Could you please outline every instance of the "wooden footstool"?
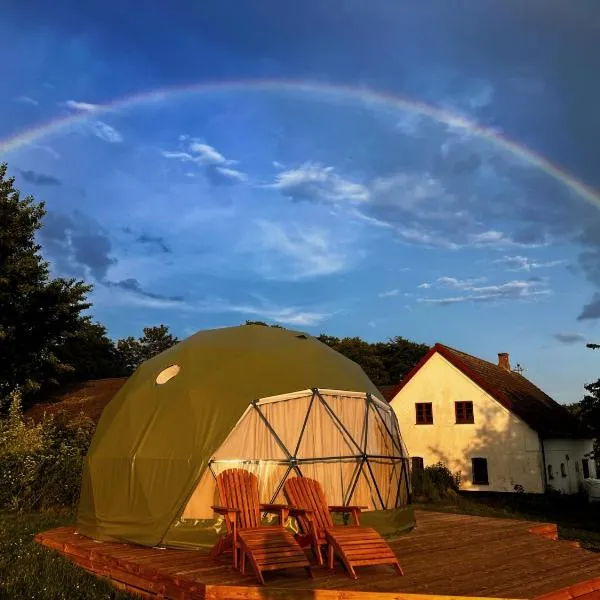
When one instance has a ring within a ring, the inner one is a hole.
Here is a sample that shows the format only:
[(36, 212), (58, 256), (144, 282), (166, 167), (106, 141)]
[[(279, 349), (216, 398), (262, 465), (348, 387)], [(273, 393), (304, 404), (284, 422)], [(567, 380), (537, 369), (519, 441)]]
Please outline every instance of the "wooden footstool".
[(261, 527), (254, 529), (245, 529), (238, 532), (238, 538), (241, 555), (241, 572), (245, 575), (245, 564), (247, 558), (252, 566), (257, 578), (261, 584), (264, 584), (263, 572), (290, 568), (304, 568), (308, 571), (309, 577), (313, 577), (308, 559), (300, 546), (289, 531), (280, 527)]
[(403, 576), (403, 572), (396, 555), (387, 543), (376, 530), (367, 527), (355, 526), (339, 526), (325, 529), (328, 557), (328, 568), (333, 570), (334, 552), (338, 555), (351, 577), (357, 579), (354, 567), (370, 565), (391, 565)]

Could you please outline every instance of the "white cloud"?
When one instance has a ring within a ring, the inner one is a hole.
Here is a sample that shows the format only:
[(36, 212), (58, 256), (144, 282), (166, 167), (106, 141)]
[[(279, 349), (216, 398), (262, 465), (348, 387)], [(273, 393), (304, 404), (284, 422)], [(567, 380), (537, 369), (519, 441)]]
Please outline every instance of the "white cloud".
[(201, 303), (196, 308), (202, 312), (217, 313), (223, 313), (232, 312), (257, 317), (287, 325), (298, 326), (313, 326), (330, 317), (332, 313), (304, 309), (296, 306), (278, 306), (271, 303), (264, 299), (259, 299), (258, 304), (248, 303), (234, 303), (220, 299), (209, 300)]
[(515, 248), (535, 248), (546, 245), (546, 243), (542, 244), (534, 243), (521, 243), (514, 240), (508, 235), (496, 230), (490, 230), (478, 233), (473, 233), (469, 234), (458, 241), (451, 240), (447, 233), (443, 233), (433, 228), (427, 229), (420, 225), (411, 227), (393, 227), (402, 240), (406, 243), (413, 245), (423, 246), (427, 248), (442, 248), (453, 251), (468, 248), (476, 248), (499, 249), (512, 247)]
[(366, 186), (349, 180), (342, 177), (335, 172), (333, 167), (324, 167), (318, 164), (307, 163), (296, 169), (290, 169), (277, 174), (275, 182), (267, 186), (280, 191), (285, 195), (296, 200), (304, 200), (321, 201), (335, 203), (343, 202), (352, 203), (362, 203), (370, 200), (370, 192)]
[(394, 229), (393, 225), (385, 221), (366, 215), (357, 209), (353, 208), (350, 212), (350, 214), (358, 219), (376, 227), (390, 229)]
[(21, 104), (26, 104), (32, 106), (39, 106), (39, 102), (36, 100), (28, 96), (21, 96), (14, 98), (14, 101)]
[(276, 160), (272, 161), (272, 166), (275, 168), (280, 169), (284, 169), (285, 167), (285, 165), (280, 162)]
[(430, 283), (425, 282), (420, 284), (417, 287), (420, 289), (428, 289), (432, 287), (432, 284)]
[(503, 247), (513, 247), (530, 248), (539, 247), (547, 244), (531, 243), (523, 243), (517, 242), (504, 233), (496, 230), (490, 230), (474, 234), (470, 234), (468, 237), (468, 245), (479, 247), (494, 247), (498, 248)]
[(123, 143), (123, 136), (113, 127), (101, 121), (96, 121), (92, 126), (93, 133), (99, 138), (107, 142), (112, 143)]
[(421, 228), (409, 228), (397, 227), (396, 231), (402, 239), (403, 241), (412, 244), (422, 245), (428, 247), (433, 247), (444, 248), (450, 250), (456, 250), (460, 249), (460, 245), (450, 240), (445, 238), (434, 231), (428, 232)]
[(71, 109), (84, 112), (92, 112), (98, 110), (101, 105), (84, 102), (72, 100), (65, 101), (65, 106)]
[(255, 229), (252, 233), (252, 238), (241, 251), (245, 253), (249, 251), (259, 252), (258, 270), (268, 277), (287, 280), (300, 279), (329, 275), (343, 270), (347, 263), (347, 258), (339, 249), (339, 239), (334, 239), (328, 231), (296, 226), (286, 228), (282, 225), (268, 220), (258, 220), (254, 223)]
[(417, 112), (413, 112), (405, 111), (401, 117), (397, 122), (395, 128), (405, 134), (412, 136), (417, 132), (422, 124), (424, 117)]
[(381, 298), (392, 297), (399, 295), (400, 291), (397, 289), (393, 289), (388, 291), (380, 293), (378, 296)]
[(177, 159), (187, 161), (192, 161), (193, 157), (189, 153), (185, 152), (177, 151), (164, 151), (161, 153), (164, 158), (173, 159)]
[[(479, 303), (506, 300), (532, 300), (552, 294), (543, 280), (515, 280), (496, 285), (478, 286), (468, 283), (478, 280), (458, 280), (451, 278), (441, 278), (441, 283), (451, 288), (461, 290), (464, 294), (457, 296), (434, 298), (418, 298), (418, 302), (430, 304), (447, 305), (470, 302)], [(448, 280), (453, 283), (448, 286)]]
[(209, 145), (195, 141), (189, 145), (189, 151), (195, 155), (193, 158), (203, 164), (212, 164), (214, 165), (231, 164), (231, 161), (227, 161), (224, 156), (213, 147)]
[(242, 182), (246, 182), (248, 178), (246, 174), (240, 171), (227, 167), (217, 167), (216, 170), (224, 176), (228, 178)]
[(494, 96), (494, 89), (488, 81), (480, 80), (476, 85), (468, 100), (469, 107), (476, 109), (483, 108), (491, 104)]
[(499, 259), (492, 261), (492, 264), (497, 264), (505, 266), (508, 270), (515, 271), (526, 271), (528, 272), (535, 269), (544, 268), (550, 268), (566, 264), (567, 261), (563, 260), (558, 260), (543, 262), (532, 260), (526, 257), (516, 255), (518, 256), (505, 256)]
[(465, 289), (467, 290), (472, 289), (475, 284), (485, 281), (485, 278), (476, 278), (460, 280), (456, 278), (443, 276), (436, 280), (439, 284), (455, 289)]
[(299, 326), (314, 326), (330, 316), (330, 314), (319, 312), (307, 311), (294, 307), (263, 307), (248, 305), (241, 305), (237, 306), (231, 306), (229, 310), (249, 315), (258, 316), (284, 324)]
[(396, 208), (411, 209), (419, 212), (423, 212), (423, 205), (430, 201), (434, 201), (437, 207), (442, 201), (447, 202), (452, 199), (440, 180), (427, 173), (400, 172), (389, 176), (377, 178), (370, 185), (374, 201), (380, 205), (390, 205)]
[(201, 142), (196, 139), (191, 139), (187, 136), (179, 136), (179, 141), (184, 143), (184, 150), (172, 151), (161, 151), (163, 158), (179, 160), (185, 162), (191, 162), (205, 169), (208, 169), (208, 175), (217, 175), (230, 180), (240, 182), (245, 182), (249, 179), (245, 172), (230, 167), (236, 165), (238, 161), (228, 159), (214, 147)]

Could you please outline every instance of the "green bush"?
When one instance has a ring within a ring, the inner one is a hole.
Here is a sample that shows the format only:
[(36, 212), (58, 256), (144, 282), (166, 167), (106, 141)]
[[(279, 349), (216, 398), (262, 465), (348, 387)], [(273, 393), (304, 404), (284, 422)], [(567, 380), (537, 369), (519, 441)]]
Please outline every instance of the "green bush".
[(452, 473), (444, 463), (438, 462), (437, 464), (426, 467), (422, 469), (413, 470), (411, 477), (413, 500), (416, 502), (438, 502), (445, 499), (456, 497), (458, 491), (460, 486), (460, 473)]
[(23, 511), (62, 507), (73, 508), (77, 502), (84, 458), (90, 443), (94, 428), (93, 421), (84, 417), (71, 422), (64, 417), (45, 417), (41, 423), (36, 424), (24, 418), (19, 394), (13, 394), (10, 399), (10, 406), (7, 416), (0, 419), (0, 509)]

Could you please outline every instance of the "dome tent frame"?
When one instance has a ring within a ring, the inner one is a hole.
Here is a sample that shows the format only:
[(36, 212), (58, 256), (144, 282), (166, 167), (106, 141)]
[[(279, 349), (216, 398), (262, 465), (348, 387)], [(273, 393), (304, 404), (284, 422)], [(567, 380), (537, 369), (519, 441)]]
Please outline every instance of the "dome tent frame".
[[(366, 469), (369, 484), (375, 492), (374, 510), (386, 510), (398, 507), (411, 502), (411, 492), (407, 453), (401, 439), (396, 415), (390, 406), (375, 397), (369, 392), (363, 393), (313, 388), (308, 390), (252, 401), (232, 432), (244, 421), (250, 411), (255, 411), (259, 418), (284, 454), (286, 458), (234, 459), (210, 459), (208, 465), (215, 481), (221, 466), (225, 468), (240, 467), (245, 468), (269, 463), (287, 467), (269, 498), (268, 502), (274, 503), (280, 494), (287, 479), (293, 471), (296, 476), (304, 477), (303, 467), (326, 462), (355, 462), (355, 467), (348, 487), (344, 492), (342, 502), (345, 506), (350, 503), (359, 482), (362, 473)], [(334, 455), (299, 458), (298, 454), (306, 432), (310, 416), (316, 402), (324, 408), (332, 423), (353, 448), (355, 452)], [(265, 404), (287, 401), (303, 397), (310, 394), (310, 400), (294, 447), (290, 448), (280, 436), (260, 407)], [(361, 438), (357, 440), (327, 400), (328, 395), (340, 395), (358, 400), (364, 400), (365, 405), (362, 425)], [(384, 500), (381, 487), (370, 463), (370, 459), (383, 461), (389, 466), (400, 466), (400, 472), (395, 472), (391, 469), (388, 487), (395, 474), (397, 481), (393, 502)], [(391, 442), (392, 453), (378, 454), (368, 451), (369, 429), (378, 425)]]
[[(364, 463), (361, 433), (357, 432), (367, 405), (371, 432), (378, 430), (382, 439), (390, 440), (385, 424), (393, 432), (399, 430), (390, 407), (382, 402), (381, 393), (357, 364), (314, 337), (301, 332), (253, 325), (200, 331), (140, 365), (104, 409), (84, 462), (76, 531), (93, 539), (134, 543), (147, 546), (210, 547), (222, 527), (210, 507), (216, 503), (214, 473), (223, 466), (217, 459), (245, 460), (249, 470), (257, 470), (251, 459), (277, 459), (281, 464), (263, 461), (259, 481), (265, 501), (274, 492), (293, 458), (301, 472), (318, 480), (330, 480), (336, 491), (330, 495), (332, 502), (342, 504), (341, 489), (347, 494), (354, 473), (345, 462)], [(381, 530), (398, 531), (414, 526), (414, 513), (405, 490), (410, 490), (407, 460), (381, 466), (381, 461), (391, 462), (388, 455), (409, 457), (400, 437), (386, 449), (374, 446), (377, 435), (368, 434), (367, 461), (363, 466), (353, 493), (354, 501), (371, 506), (362, 519), (379, 518), (372, 526)], [(310, 456), (306, 445), (296, 452), (296, 444), (288, 440), (304, 426), (320, 449)], [(390, 470), (406, 481), (399, 494), (401, 501), (388, 493)], [(252, 398), (268, 422), (289, 452), (284, 452), (252, 404)], [(356, 446), (328, 413), (326, 403), (360, 446)], [(227, 457), (223, 453), (235, 429), (240, 434)], [(325, 402), (315, 397), (310, 414), (306, 409), (317, 386)], [(329, 461), (296, 462), (315, 456), (332, 457)], [(380, 496), (388, 506), (402, 504), (398, 509), (380, 510)], [(263, 449), (243, 451), (250, 444), (263, 444)], [(329, 397), (326, 390), (342, 390), (337, 398)], [(276, 419), (272, 414), (279, 404), (283, 408)], [(244, 413), (249, 420), (240, 428)], [(337, 470), (326, 466), (338, 462)], [(295, 402), (279, 402), (294, 397)], [(352, 405), (361, 407), (353, 412)]]

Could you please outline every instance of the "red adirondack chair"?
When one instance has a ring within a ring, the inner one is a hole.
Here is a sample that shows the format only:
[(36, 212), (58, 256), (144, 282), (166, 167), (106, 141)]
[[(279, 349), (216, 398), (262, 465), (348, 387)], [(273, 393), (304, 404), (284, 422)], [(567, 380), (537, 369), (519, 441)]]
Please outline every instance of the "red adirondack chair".
[[(367, 507), (353, 506), (328, 506), (322, 487), (316, 480), (303, 477), (291, 477), (284, 483), (284, 494), (291, 506), (288, 513), (297, 519), (301, 531), (296, 537), (301, 546), (312, 546), (319, 564), (323, 566), (322, 547), (327, 546), (328, 569), (333, 569), (334, 553), (338, 555), (351, 577), (356, 579), (355, 566), (391, 564), (401, 576), (403, 571), (394, 552), (377, 531), (371, 528), (360, 526), (360, 511)], [(352, 517), (353, 525), (334, 526), (331, 513), (349, 513)]]
[[(211, 552), (211, 556), (215, 557), (228, 549), (232, 549), (234, 569), (238, 567), (238, 550), (241, 555), (241, 572), (245, 574), (245, 564), (248, 559), (260, 583), (264, 584), (263, 572), (287, 568), (304, 567), (312, 578), (310, 565), (304, 552), (292, 534), (285, 527), (289, 509), (288, 505), (272, 504), (263, 504), (259, 503), (258, 482), (256, 475), (242, 469), (228, 469), (219, 474), (216, 479), (221, 505), (212, 507), (216, 513), (224, 516), (227, 532), (217, 543)], [(261, 524), (261, 511), (279, 515), (278, 525), (266, 526)]]

